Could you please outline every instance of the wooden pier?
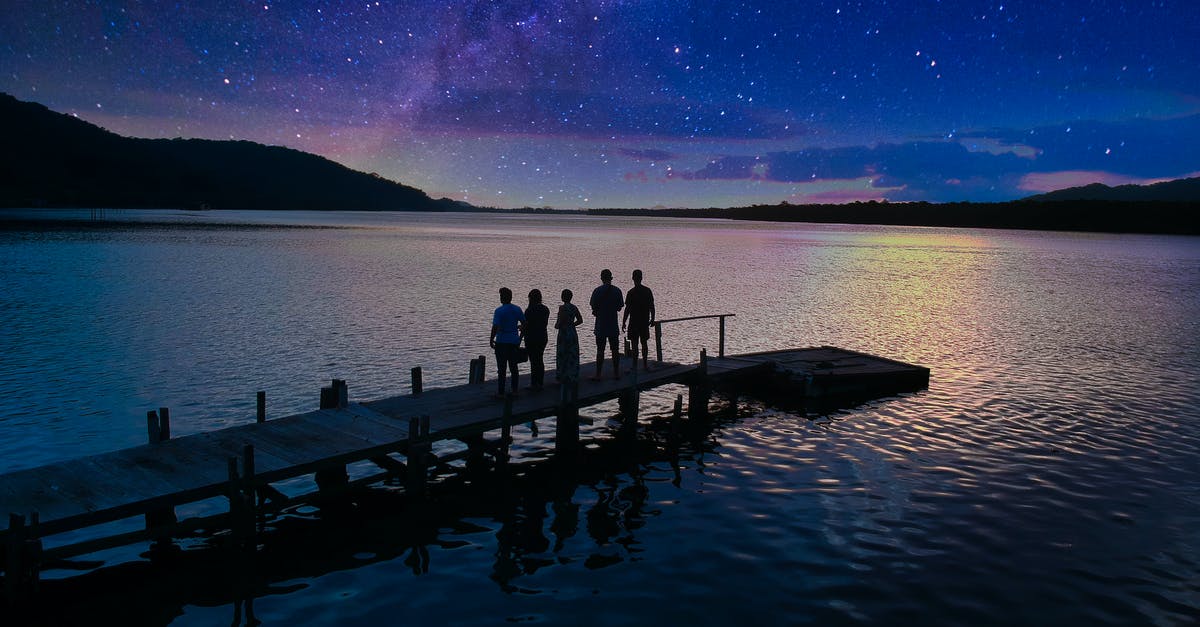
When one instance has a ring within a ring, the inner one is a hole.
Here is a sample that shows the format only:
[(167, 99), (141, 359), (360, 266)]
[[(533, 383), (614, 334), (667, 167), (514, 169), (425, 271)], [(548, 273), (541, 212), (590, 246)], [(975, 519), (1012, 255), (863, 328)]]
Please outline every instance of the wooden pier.
[[(10, 602), (30, 592), (44, 563), (141, 541), (164, 540), (195, 529), (227, 529), (235, 536), (253, 539), (256, 515), (296, 503), (272, 487), (277, 481), (315, 474), (314, 498), (337, 493), (350, 483), (345, 464), (370, 460), (381, 472), (355, 481), (360, 484), (401, 477), (409, 493), (422, 493), (432, 465), (487, 455), (506, 457), (510, 426), (555, 415), (555, 449), (569, 454), (579, 443), (578, 409), (618, 397), (631, 426), (636, 424), (639, 391), (677, 382), (690, 386), (689, 413), (707, 410), (708, 392), (718, 386), (735, 384), (741, 389), (764, 389), (783, 398), (824, 398), (841, 395), (861, 397), (919, 390), (928, 385), (929, 369), (829, 346), (711, 358), (702, 351), (698, 363), (685, 364), (657, 361), (650, 371), (630, 370), (625, 357), (620, 379), (584, 380), (568, 395), (553, 384), (542, 390), (501, 399), (495, 395), (494, 381), (483, 382), (483, 361), (473, 362), (468, 384), (425, 390), (419, 368), (413, 368), (412, 393), (366, 402), (350, 402), (346, 383), (337, 379), (320, 393), (320, 409), (267, 421), (261, 392), (257, 421), (244, 425), (171, 439), (169, 411), (164, 408), (147, 414), (149, 444), (0, 475), (0, 511), (9, 513), (9, 528), (0, 531), (0, 561)], [(145, 529), (43, 549), (42, 538), (136, 516), (146, 516)], [(229, 498), (228, 513), (177, 521), (173, 507), (214, 497)], [(467, 444), (452, 453), (435, 456), (432, 445), (447, 439)], [(500, 429), (500, 438), (488, 442), (484, 434)], [(594, 364), (582, 364), (583, 375), (594, 372)], [(682, 396), (675, 405), (676, 417), (682, 412)]]

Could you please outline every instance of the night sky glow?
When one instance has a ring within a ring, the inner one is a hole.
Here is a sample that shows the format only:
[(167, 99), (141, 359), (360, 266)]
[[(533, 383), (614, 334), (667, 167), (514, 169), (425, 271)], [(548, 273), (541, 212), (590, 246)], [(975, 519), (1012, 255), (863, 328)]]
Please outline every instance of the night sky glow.
[(130, 136), (242, 139), (300, 149), (443, 196), (491, 206), (613, 207), (706, 206), (870, 200), (994, 201), (1091, 182), (1144, 183), (1200, 174), (1200, 5), (1196, 0), (934, 1), (686, 2), (681, 0), (373, 2), (35, 2), (6, 0), (0, 20), (0, 90)]

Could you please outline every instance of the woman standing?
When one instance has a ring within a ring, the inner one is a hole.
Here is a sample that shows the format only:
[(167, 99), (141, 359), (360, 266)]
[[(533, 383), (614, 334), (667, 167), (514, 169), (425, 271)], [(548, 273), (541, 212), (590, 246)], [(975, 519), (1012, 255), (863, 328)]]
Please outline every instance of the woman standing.
[(563, 400), (573, 400), (579, 378), (580, 360), (580, 352), (576, 327), (583, 323), (583, 319), (577, 307), (571, 303), (574, 294), (568, 289), (564, 289), (561, 295), (563, 303), (559, 308), (555, 326), (558, 330), (556, 354), (556, 372)]
[(549, 309), (542, 303), (543, 299), (540, 290), (534, 289), (528, 293), (529, 303), (525, 311), (526, 321), (524, 327), (524, 338), (530, 364), (531, 390), (536, 391), (542, 389), (544, 382), (544, 352), (548, 342), (548, 334), (547, 330), (549, 314)]

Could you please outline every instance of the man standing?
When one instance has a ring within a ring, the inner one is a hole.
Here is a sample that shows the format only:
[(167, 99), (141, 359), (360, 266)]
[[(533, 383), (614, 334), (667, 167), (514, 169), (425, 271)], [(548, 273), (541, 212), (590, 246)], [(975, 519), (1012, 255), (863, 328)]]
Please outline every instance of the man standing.
[(631, 275), (635, 286), (629, 290), (625, 300), (626, 305), (622, 319), (622, 330), (625, 330), (628, 322), (628, 337), (632, 347), (633, 355), (633, 365), (635, 369), (638, 356), (638, 344), (640, 339), (644, 369), (649, 372), (648, 357), (648, 347), (649, 329), (655, 318), (655, 308), (653, 294), (650, 288), (642, 285), (643, 275), (641, 269), (635, 269)]
[(518, 371), (517, 352), (521, 340), (522, 328), (525, 318), (523, 311), (517, 306), (512, 304), (512, 292), (508, 287), (501, 287), (499, 291), (501, 305), (494, 312), (490, 336), (490, 345), (494, 349), (498, 368), (498, 396), (505, 396), (506, 369), (511, 371), (511, 393), (515, 396), (518, 389)]
[(617, 314), (625, 304), (621, 290), (611, 284), (612, 274), (609, 269), (603, 269), (600, 275), (603, 284), (594, 289), (590, 300), (590, 304), (595, 320), (594, 332), (596, 337), (597, 350), (596, 373), (591, 380), (600, 380), (604, 361), (604, 348), (606, 341), (611, 349), (614, 379), (620, 379), (619, 327), (618, 329)]

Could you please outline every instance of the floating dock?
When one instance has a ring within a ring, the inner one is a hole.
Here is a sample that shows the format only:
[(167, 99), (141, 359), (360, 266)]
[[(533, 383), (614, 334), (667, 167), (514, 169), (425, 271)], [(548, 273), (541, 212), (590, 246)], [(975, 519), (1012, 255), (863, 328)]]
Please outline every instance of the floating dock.
[[(195, 529), (222, 529), (253, 538), (256, 515), (296, 503), (270, 484), (314, 473), (317, 486), (314, 496), (335, 494), (350, 484), (345, 465), (370, 460), (381, 473), (356, 480), (355, 484), (402, 478), (409, 493), (422, 493), (432, 466), (485, 455), (507, 456), (510, 426), (555, 415), (555, 449), (567, 453), (579, 444), (578, 408), (618, 398), (629, 425), (636, 425), (639, 391), (678, 382), (689, 386), (689, 414), (707, 411), (708, 392), (722, 385), (788, 399), (878, 396), (922, 389), (928, 385), (929, 369), (831, 346), (710, 358), (702, 351), (698, 363), (685, 364), (657, 361), (650, 371), (624, 369), (620, 378), (582, 379), (573, 394), (561, 394), (558, 385), (500, 400), (495, 394), (494, 381), (483, 381), (483, 359), (472, 363), (470, 383), (424, 391), (419, 368), (414, 368), (412, 392), (368, 402), (349, 402), (346, 383), (338, 380), (321, 392), (321, 409), (266, 421), (263, 396), (260, 392), (258, 422), (171, 439), (168, 410), (148, 412), (147, 423), (149, 444), (0, 475), (0, 510), (9, 513), (9, 528), (0, 531), (1, 562), (9, 601), (18, 600), (34, 586), (44, 563), (137, 542), (164, 539)], [(145, 529), (43, 549), (42, 538), (136, 516), (146, 516)], [(229, 513), (177, 521), (173, 507), (214, 497), (228, 497)], [(439, 457), (432, 452), (434, 442), (457, 439), (467, 447)], [(500, 429), (500, 438), (489, 442), (484, 435)], [(594, 364), (582, 364), (581, 373), (594, 373)], [(676, 402), (675, 417), (682, 413), (682, 394)]]

